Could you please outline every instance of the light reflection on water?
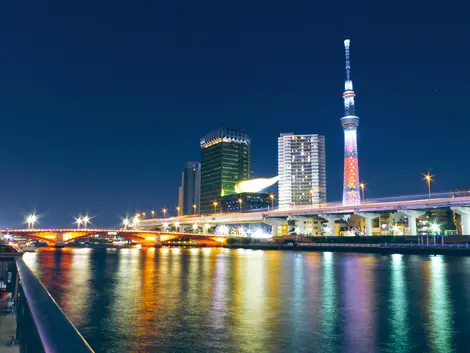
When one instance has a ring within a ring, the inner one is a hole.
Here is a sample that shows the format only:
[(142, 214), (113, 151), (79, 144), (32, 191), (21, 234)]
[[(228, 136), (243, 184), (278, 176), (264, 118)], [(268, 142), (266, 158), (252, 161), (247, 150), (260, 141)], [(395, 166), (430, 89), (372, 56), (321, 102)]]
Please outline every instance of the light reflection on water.
[(112, 250), (64, 249), (56, 251), (45, 249), (24, 256), (25, 261), (38, 275), (72, 321), (97, 352), (361, 352), (433, 352), (446, 353), (467, 351), (465, 334), (470, 320), (469, 300), (470, 287), (461, 282), (470, 276), (470, 261), (466, 258), (434, 256), (380, 255), (333, 253), (262, 251), (228, 251), (224, 249), (130, 249)]

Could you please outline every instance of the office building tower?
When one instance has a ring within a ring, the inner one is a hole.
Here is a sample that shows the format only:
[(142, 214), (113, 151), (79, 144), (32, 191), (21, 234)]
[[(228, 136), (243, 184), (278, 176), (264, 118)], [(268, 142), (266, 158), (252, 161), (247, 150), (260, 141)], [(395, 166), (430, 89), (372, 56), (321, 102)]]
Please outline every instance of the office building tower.
[(290, 133), (284, 133), (278, 139), (278, 173), (279, 177), (278, 186), (278, 198), (279, 208), (286, 208), (296, 205), (303, 205), (323, 203), (326, 202), (326, 171), (325, 148), (325, 137), (317, 134), (297, 135)]
[(179, 191), (178, 203), (179, 209), (179, 215), (187, 215), (196, 213), (199, 211), (200, 199), (200, 192), (201, 170), (201, 164), (196, 162), (186, 162), (185, 165), (184, 170), (182, 174), (182, 182)]
[(220, 208), (222, 196), (235, 193), (235, 186), (238, 181), (251, 178), (251, 172), (250, 150), (251, 140), (247, 134), (238, 130), (226, 128), (222, 128), (214, 131), (203, 137), (200, 142), (202, 154), (201, 163), (201, 214), (209, 214), (214, 212), (214, 202), (218, 203)]

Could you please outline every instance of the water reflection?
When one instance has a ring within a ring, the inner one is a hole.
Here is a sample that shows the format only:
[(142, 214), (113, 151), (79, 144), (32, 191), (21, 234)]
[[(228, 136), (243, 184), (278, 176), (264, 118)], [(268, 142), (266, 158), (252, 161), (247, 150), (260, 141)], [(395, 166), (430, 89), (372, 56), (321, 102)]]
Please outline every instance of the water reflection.
[(320, 351), (325, 352), (332, 351), (338, 344), (338, 336), (336, 333), (336, 326), (338, 318), (337, 301), (337, 291), (335, 277), (335, 273), (334, 254), (330, 252), (324, 252), (322, 263), (323, 263), (322, 290), (321, 296), (322, 300), (321, 311), (321, 341), (322, 343)]
[(389, 347), (391, 347), (390, 351), (395, 353), (410, 352), (410, 346), (409, 325), (407, 316), (408, 310), (408, 297), (406, 287), (407, 284), (405, 276), (405, 265), (403, 259), (403, 255), (399, 254), (393, 254), (391, 257), (391, 290), (389, 303), (390, 303), (391, 316), (389, 321), (390, 323), (390, 330)]
[(449, 353), (454, 352), (453, 348), (452, 339), (453, 334), (452, 329), (453, 321), (452, 323), (453, 310), (449, 298), (449, 290), (447, 283), (446, 263), (442, 256), (431, 256), (429, 263), (430, 276), (429, 281), (428, 294), (429, 298), (427, 307), (427, 311), (429, 323), (428, 328), (428, 337), (430, 344), (431, 351), (437, 353)]
[[(443, 257), (381, 256), (357, 254), (262, 251), (232, 251), (224, 249), (164, 249), (79, 250), (41, 251), (25, 255), (24, 259), (39, 276), (70, 318), (97, 352), (271, 352), (421, 352), (426, 351), (444, 353), (456, 352), (453, 342), (466, 342), (465, 334), (470, 317), (465, 298), (470, 298), (470, 288), (460, 282), (455, 283), (449, 280), (453, 268), (464, 279), (470, 275), (467, 259), (455, 259), (451, 262)], [(459, 302), (463, 309), (454, 314), (454, 302)]]

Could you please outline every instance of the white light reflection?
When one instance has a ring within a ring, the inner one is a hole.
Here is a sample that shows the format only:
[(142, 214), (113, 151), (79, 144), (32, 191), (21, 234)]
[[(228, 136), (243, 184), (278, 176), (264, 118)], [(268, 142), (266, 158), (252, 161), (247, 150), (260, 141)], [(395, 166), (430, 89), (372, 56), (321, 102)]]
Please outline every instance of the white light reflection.
[(391, 345), (397, 353), (404, 352), (408, 352), (412, 350), (410, 346), (410, 340), (409, 325), (407, 316), (408, 312), (408, 298), (406, 285), (407, 285), (405, 274), (405, 267), (402, 254), (391, 254), (391, 294), (390, 307), (391, 311), (390, 326), (390, 335)]
[(443, 257), (439, 255), (430, 257), (430, 264), (429, 268), (430, 272), (430, 282), (428, 294), (429, 298), (428, 312), (429, 316), (428, 335), (431, 347), (433, 352), (446, 353), (450, 353), (454, 352), (452, 338), (452, 322), (453, 311), (451, 303), (449, 299), (449, 290), (447, 282), (447, 265)]

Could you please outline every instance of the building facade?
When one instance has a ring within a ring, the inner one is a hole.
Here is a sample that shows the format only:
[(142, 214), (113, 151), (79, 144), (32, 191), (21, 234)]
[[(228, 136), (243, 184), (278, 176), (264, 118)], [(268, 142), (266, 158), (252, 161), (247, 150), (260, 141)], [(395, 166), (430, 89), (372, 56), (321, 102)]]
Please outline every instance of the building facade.
[(260, 193), (244, 192), (246, 193), (233, 194), (227, 195), (222, 197), (221, 202), (222, 212), (248, 212), (258, 210), (266, 210), (270, 208), (271, 202), (270, 198), (268, 193)]
[(279, 208), (287, 208), (291, 205), (303, 205), (323, 203), (326, 202), (326, 168), (325, 145), (325, 137), (317, 134), (295, 135), (292, 133), (284, 133), (278, 139), (278, 173), (279, 177), (278, 186), (278, 200)]
[(200, 195), (201, 173), (201, 164), (196, 162), (187, 162), (182, 173), (182, 182), (179, 191), (178, 203), (179, 209), (179, 215), (186, 215), (193, 214), (198, 212), (200, 208)]
[(213, 131), (202, 138), (200, 142), (202, 154), (201, 163), (201, 186), (200, 209), (200, 214), (209, 214), (214, 212), (214, 202), (217, 202), (220, 208), (222, 196), (228, 195), (236, 193), (235, 186), (238, 181), (251, 178), (251, 140), (247, 134), (242, 131), (228, 128), (224, 128)]

